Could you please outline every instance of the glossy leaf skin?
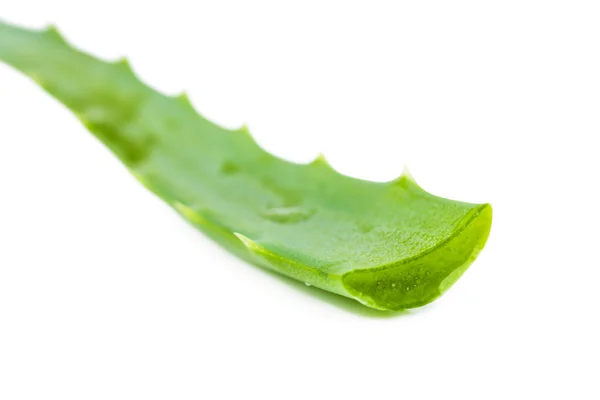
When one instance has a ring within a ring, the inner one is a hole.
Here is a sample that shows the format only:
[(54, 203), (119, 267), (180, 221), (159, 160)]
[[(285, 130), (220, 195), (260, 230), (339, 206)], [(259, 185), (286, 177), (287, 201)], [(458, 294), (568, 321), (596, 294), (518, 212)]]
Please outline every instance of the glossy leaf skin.
[(53, 27), (39, 32), (0, 23), (0, 59), (26, 74), (75, 113), (90, 131), (116, 154), (135, 176), (148, 188), (177, 210), (182, 216), (224, 247), (250, 262), (266, 267), (326, 290), (355, 299), (371, 307), (386, 310), (400, 310), (424, 305), (438, 297), (458, 279), (484, 246), (491, 227), (492, 212), (489, 204), (471, 204), (437, 197), (425, 192), (407, 173), (392, 182), (378, 183), (351, 178), (335, 172), (321, 156), (308, 165), (290, 163), (269, 154), (256, 145), (246, 128), (233, 131), (219, 127), (198, 114), (184, 95), (173, 98), (160, 94), (139, 81), (125, 60), (110, 63), (98, 60), (69, 46)]

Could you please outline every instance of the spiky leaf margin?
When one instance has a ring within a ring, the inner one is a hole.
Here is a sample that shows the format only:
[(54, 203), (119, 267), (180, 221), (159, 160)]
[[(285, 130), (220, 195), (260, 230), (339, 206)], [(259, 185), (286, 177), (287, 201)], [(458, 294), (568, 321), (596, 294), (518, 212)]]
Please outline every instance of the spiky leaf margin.
[[(247, 129), (227, 130), (210, 122), (195, 111), (186, 95), (172, 98), (161, 94), (139, 81), (125, 58), (112, 63), (98, 60), (71, 47), (53, 26), (40, 32), (0, 23), (0, 59), (26, 74), (75, 113), (90, 131), (116, 154), (140, 181), (203, 232), (242, 258), (326, 290), (355, 299), (371, 307), (386, 310), (400, 310), (424, 305), (438, 297), (454, 283), (474, 260), (486, 242), (490, 230), (492, 213), (489, 204), (472, 204), (445, 199), (426, 193), (408, 173), (386, 184), (350, 178), (335, 172), (322, 156), (307, 165), (290, 163), (266, 152), (253, 141)], [(223, 296), (236, 296), (223, 285)]]

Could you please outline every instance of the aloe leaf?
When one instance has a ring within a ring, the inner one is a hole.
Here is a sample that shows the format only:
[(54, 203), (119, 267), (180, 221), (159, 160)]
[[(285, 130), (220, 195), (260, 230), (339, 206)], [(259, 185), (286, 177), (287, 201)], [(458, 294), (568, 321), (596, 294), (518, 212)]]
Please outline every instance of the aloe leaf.
[(359, 180), (338, 173), (321, 157), (306, 165), (291, 163), (267, 153), (254, 142), (246, 128), (227, 130), (210, 122), (195, 111), (186, 96), (168, 97), (152, 89), (137, 79), (127, 61), (104, 62), (72, 48), (53, 27), (38, 32), (0, 23), (0, 59), (26, 74), (75, 113), (90, 131), (109, 148), (146, 187), (160, 197), (200, 230), (241, 258), (323, 289), (357, 300), (370, 307), (385, 310), (400, 310), (424, 305), (437, 298), (459, 278), (483, 248), (491, 227), (492, 212), (490, 204), (471, 204), (437, 197), (424, 191), (408, 173), (393, 181), (384, 183)]

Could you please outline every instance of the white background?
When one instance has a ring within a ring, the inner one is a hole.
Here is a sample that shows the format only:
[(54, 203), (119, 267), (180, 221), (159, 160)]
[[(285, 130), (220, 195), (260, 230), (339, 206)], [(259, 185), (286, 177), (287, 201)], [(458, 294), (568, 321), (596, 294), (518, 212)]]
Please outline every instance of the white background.
[(142, 80), (171, 95), (186, 89), (198, 110), (214, 121), (231, 128), (247, 123), (261, 146), (289, 160), (307, 162), (323, 151), (333, 166), (343, 173), (371, 180), (390, 180), (399, 174), (406, 162), (420, 185), (438, 195), (473, 202), (490, 202), (494, 207), (494, 223), (488, 245), (469, 271), (447, 294), (428, 307), (387, 317), (375, 314), (364, 307), (246, 265), (203, 237), (135, 181), (112, 155), (93, 138), (68, 111), (22, 75), (0, 64), (0, 399), (420, 399), (449, 398), (472, 399), (600, 399), (599, 259), (600, 91), (600, 4), (596, 1), (302, 1), (171, 1), (166, 2), (3, 0), (0, 18), (35, 28), (54, 21), (72, 43), (108, 60), (127, 55)]

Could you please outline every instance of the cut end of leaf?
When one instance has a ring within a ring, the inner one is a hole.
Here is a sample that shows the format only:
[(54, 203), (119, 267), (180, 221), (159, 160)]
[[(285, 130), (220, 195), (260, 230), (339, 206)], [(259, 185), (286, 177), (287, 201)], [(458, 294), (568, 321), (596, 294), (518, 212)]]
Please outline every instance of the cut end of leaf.
[(409, 260), (404, 260), (384, 267), (352, 271), (342, 278), (343, 285), (354, 298), (374, 308), (385, 310), (402, 310), (422, 306), (431, 302), (437, 298), (452, 286), (471, 264), (484, 246), (491, 228), (492, 214), (492, 207), (488, 204), (484, 204), (478, 208), (455, 234), (417, 258)]

